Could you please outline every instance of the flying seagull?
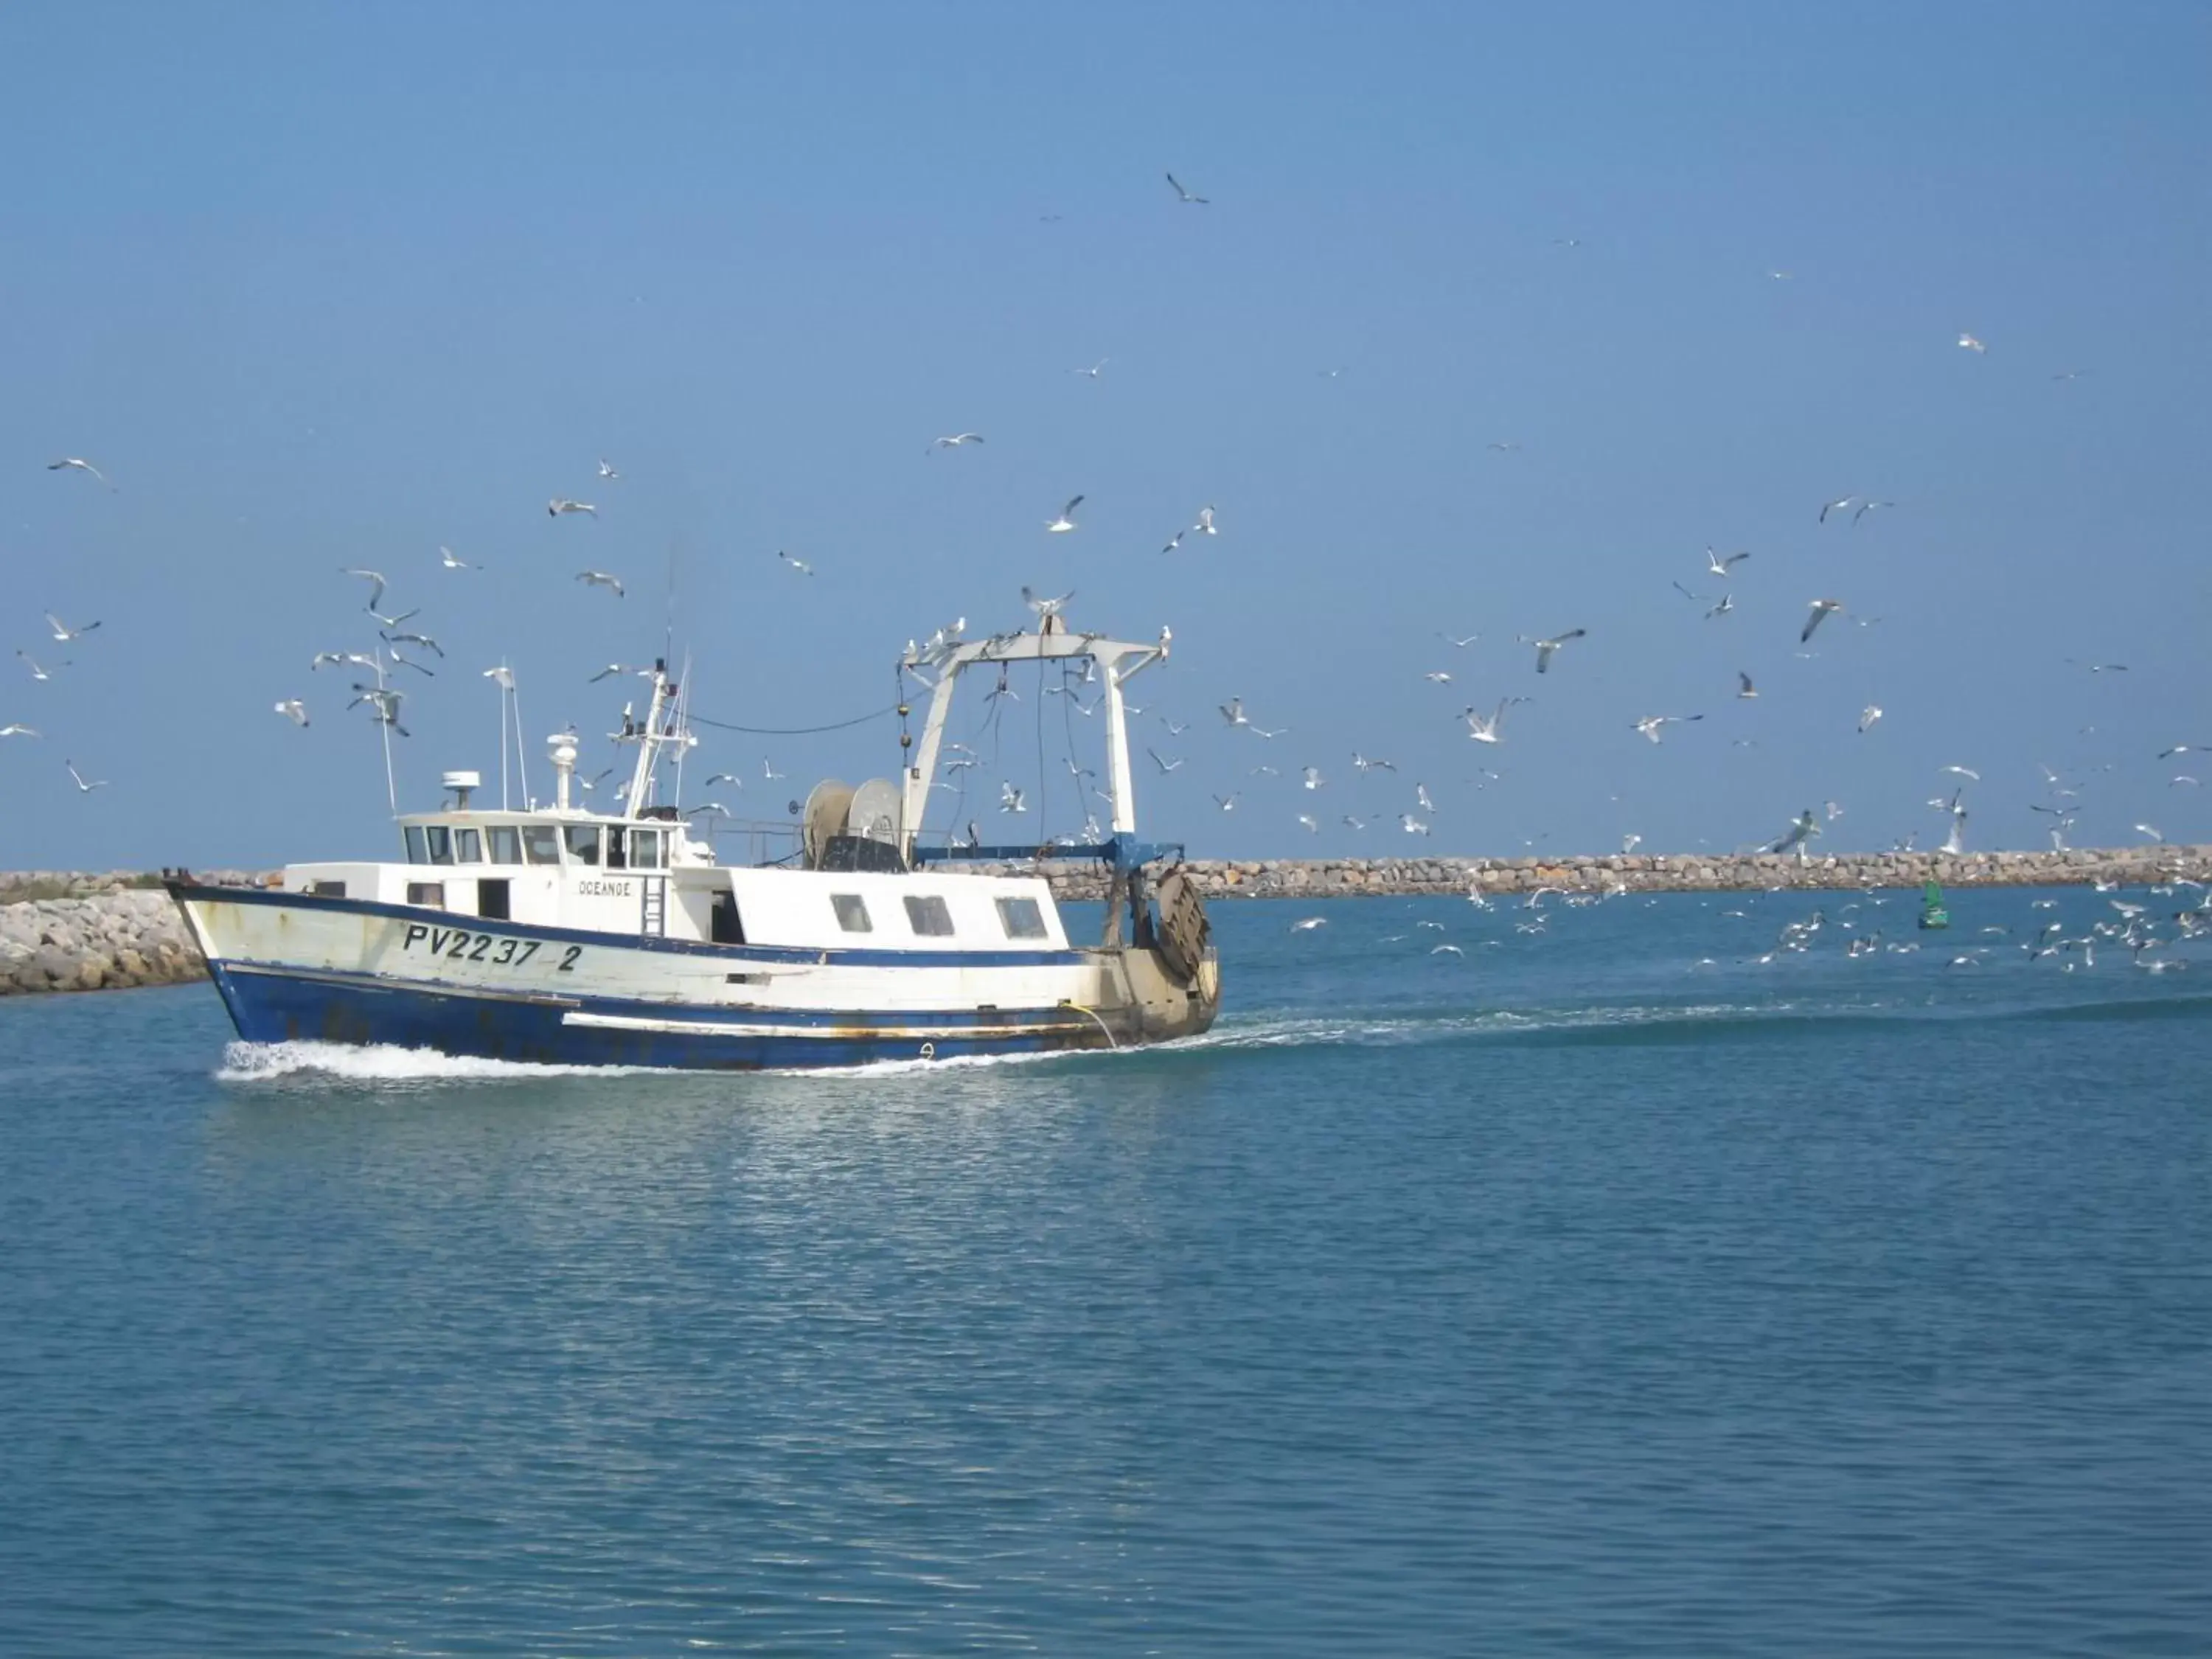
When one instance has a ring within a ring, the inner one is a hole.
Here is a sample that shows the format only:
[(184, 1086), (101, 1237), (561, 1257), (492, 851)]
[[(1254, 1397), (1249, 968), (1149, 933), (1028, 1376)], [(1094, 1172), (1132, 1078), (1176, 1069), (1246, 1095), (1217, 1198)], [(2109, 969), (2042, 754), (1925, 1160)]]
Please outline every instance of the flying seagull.
[[(24, 651), (18, 648), (15, 653), (23, 661), (34, 680), (43, 682), (50, 680), (52, 677), (51, 672), (42, 667)], [(59, 665), (69, 666), (69, 663), (65, 662)]]
[(1634, 722), (1634, 729), (1653, 744), (1657, 745), (1662, 742), (1664, 727), (1670, 724), (1698, 721), (1705, 718), (1702, 714), (1688, 716), (1660, 715), (1642, 718)]
[(1496, 744), (1503, 740), (1499, 727), (1504, 714), (1510, 706), (1527, 700), (1517, 697), (1508, 697), (1501, 700), (1495, 711), (1486, 718), (1480, 715), (1471, 707), (1463, 711), (1462, 717), (1468, 726), (1469, 739), (1485, 744)]
[(1227, 724), (1232, 726), (1248, 726), (1249, 721), (1240, 697), (1233, 697), (1227, 702), (1219, 706), (1219, 710)]
[(107, 781), (86, 781), (77, 771), (71, 762), (65, 759), (65, 766), (80, 793), (87, 793), (101, 787), (107, 787)]
[(316, 652), (311, 662), (311, 672), (319, 670), (320, 666), (352, 665), (374, 672), (380, 666), (376, 657), (359, 653), (326, 652)]
[(1869, 511), (1894, 505), (1893, 501), (1869, 498), (1862, 501), (1852, 515), (1851, 522), (1855, 526)]
[(94, 464), (83, 458), (66, 457), (47, 465), (47, 471), (73, 470), (84, 472), (112, 489), (115, 487)]
[(1708, 568), (1711, 574), (1725, 577), (1734, 565), (1749, 558), (1752, 555), (1747, 551), (1737, 551), (1724, 556), (1718, 556), (1710, 545), (1707, 549)]
[(1163, 775), (1169, 774), (1186, 763), (1185, 758), (1181, 757), (1170, 762), (1158, 756), (1156, 750), (1148, 747), (1146, 752), (1154, 762)]
[(55, 641), (66, 643), (100, 627), (100, 622), (96, 621), (74, 628), (66, 625), (52, 613), (45, 613), (45, 617)]
[(1863, 708), (1856, 729), (1861, 734), (1865, 733), (1883, 717), (1884, 711), (1878, 706), (1870, 704)]
[(1021, 597), (1026, 607), (1036, 614), (1041, 625), (1061, 616), (1066, 604), (1074, 597), (1073, 590), (1054, 598), (1040, 595), (1025, 585), (1021, 588)]
[(1985, 352), (1986, 347), (1983, 342), (1970, 333), (1961, 332), (1957, 337), (1956, 343), (1959, 348), (1979, 354)]
[(1755, 699), (1759, 694), (1749, 674), (1742, 671), (1739, 671), (1740, 689), (1736, 696), (1741, 699)]
[(371, 590), (366, 604), (366, 607), (373, 615), (386, 588), (386, 579), (380, 572), (362, 568), (343, 568), (340, 574), (365, 580), (370, 583)]
[(577, 574), (575, 580), (589, 586), (602, 586), (611, 589), (617, 599), (624, 597), (623, 584), (615, 576), (608, 573), (588, 569)]
[(1326, 787), (1326, 781), (1317, 768), (1309, 766), (1303, 769), (1303, 786), (1306, 790), (1314, 791)]
[[(589, 678), (586, 684), (597, 684), (611, 677), (650, 673), (653, 671), (617, 664), (610, 664)], [(705, 787), (711, 787), (716, 780), (710, 778)]]
[(985, 441), (983, 435), (978, 433), (965, 432), (936, 438), (925, 452), (926, 457), (941, 449), (953, 449), (972, 443), (981, 444)]
[(1566, 642), (1586, 636), (1587, 629), (1577, 628), (1550, 639), (1522, 640), (1522, 643), (1533, 643), (1536, 650), (1536, 672), (1540, 674), (1547, 672), (1552, 658)]
[(482, 671), (482, 677), (492, 680), (504, 690), (511, 692), (515, 690), (515, 680), (512, 668), (504, 665)]
[(1814, 811), (1808, 808), (1804, 811), (1779, 840), (1768, 848), (1769, 854), (1780, 854), (1794, 848), (1801, 848), (1808, 837), (1819, 836), (1821, 832)]
[(814, 568), (810, 562), (795, 557), (787, 551), (779, 550), (776, 556), (796, 574), (810, 576), (814, 574)]
[(459, 558), (447, 547), (441, 545), (438, 550), (442, 567), (448, 569), (478, 569), (482, 567)]
[(1812, 602), (1808, 620), (1801, 632), (1800, 640), (1801, 644), (1808, 642), (1822, 623), (1828, 616), (1843, 609), (1841, 602), (1827, 599), (1818, 599)]
[(565, 514), (583, 514), (596, 517), (597, 509), (593, 505), (566, 498), (555, 497), (548, 503), (549, 516), (561, 516)]
[(1110, 358), (1102, 358), (1095, 364), (1087, 369), (1079, 368), (1068, 370), (1068, 373), (1082, 377), (1095, 380), (1098, 379), (1105, 363)]
[(1817, 522), (1824, 523), (1830, 514), (1850, 506), (1860, 498), (1855, 495), (1848, 495), (1843, 497), (1826, 501), (1820, 507)]
[(274, 704), (274, 711), (290, 719), (299, 726), (305, 727), (310, 723), (306, 707), (301, 700), (295, 698), (281, 701)]
[(1455, 647), (1463, 649), (1478, 641), (1480, 637), (1479, 634), (1468, 635), (1463, 638), (1454, 636), (1447, 633), (1439, 632), (1438, 637), (1444, 640)]
[(1170, 172), (1164, 174), (1166, 180), (1176, 191), (1180, 203), (1187, 204), (1203, 205), (1210, 204), (1208, 198), (1195, 195), (1185, 188)]
[(30, 726), (19, 723), (11, 723), (4, 726), (0, 726), (0, 738), (19, 736), (38, 738), (43, 735)]
[(597, 476), (602, 479), (611, 480), (620, 479), (622, 474), (607, 460), (602, 457), (598, 463)]
[(1079, 495), (1070, 499), (1053, 520), (1048, 520), (1045, 526), (1049, 532), (1057, 533), (1073, 532), (1078, 527), (1073, 518), (1074, 510), (1085, 499), (1084, 495)]
[(401, 632), (380, 630), (380, 636), (389, 645), (405, 643), (420, 646), (432, 651), (442, 659), (446, 654), (434, 637), (416, 632)]

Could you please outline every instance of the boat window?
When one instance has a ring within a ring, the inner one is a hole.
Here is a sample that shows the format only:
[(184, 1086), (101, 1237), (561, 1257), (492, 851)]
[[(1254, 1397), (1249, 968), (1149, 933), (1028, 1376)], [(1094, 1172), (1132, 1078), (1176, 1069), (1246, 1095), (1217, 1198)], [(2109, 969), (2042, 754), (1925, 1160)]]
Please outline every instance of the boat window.
[(597, 866), (599, 861), (599, 825), (569, 825), (566, 830), (566, 841), (570, 863)]
[(425, 832), (429, 863), (433, 865), (449, 865), (453, 862), (451, 830), (446, 826), (432, 825), (426, 827)]
[(651, 829), (632, 829), (629, 833), (629, 855), (631, 866), (636, 868), (661, 868), (660, 839), (661, 831)]
[(443, 882), (409, 883), (406, 887), (407, 904), (442, 909), (445, 905), (445, 890)]
[(416, 865), (426, 864), (428, 860), (423, 829), (419, 825), (407, 825), (404, 830), (408, 863)]
[(921, 936), (951, 936), (955, 931), (945, 898), (934, 896), (907, 896), (902, 900), (914, 933)]
[(481, 838), (479, 831), (473, 828), (463, 828), (456, 831), (456, 862), (471, 864), (482, 862)]
[(477, 880), (477, 915), (489, 920), (507, 920), (511, 918), (511, 884), (508, 878), (487, 878)]
[(522, 838), (528, 862), (533, 865), (553, 865), (560, 862), (558, 833), (554, 826), (544, 824), (528, 824), (522, 826)]
[(624, 830), (620, 826), (608, 826), (606, 830), (605, 853), (605, 865), (610, 870), (629, 868)]
[(304, 891), (312, 896), (337, 898), (347, 897), (347, 883), (343, 880), (321, 879), (310, 879), (305, 885)]
[(1036, 900), (1027, 897), (1001, 897), (996, 900), (996, 905), (1006, 936), (1011, 939), (1032, 939), (1048, 938), (1048, 931)]
[(491, 863), (501, 865), (519, 865), (523, 861), (518, 830), (514, 825), (493, 825), (487, 831)]
[(734, 893), (726, 888), (714, 891), (710, 901), (709, 938), (712, 942), (719, 944), (744, 945), (746, 941)]
[(845, 932), (866, 933), (872, 931), (871, 921), (864, 901), (859, 895), (840, 894), (831, 896), (831, 901), (840, 926)]

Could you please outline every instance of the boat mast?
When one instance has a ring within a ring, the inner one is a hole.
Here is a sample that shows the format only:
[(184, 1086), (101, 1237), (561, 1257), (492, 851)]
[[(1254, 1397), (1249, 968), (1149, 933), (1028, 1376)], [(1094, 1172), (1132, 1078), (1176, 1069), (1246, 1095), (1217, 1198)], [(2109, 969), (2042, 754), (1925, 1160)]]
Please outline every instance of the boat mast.
[(646, 718), (640, 723), (625, 710), (623, 730), (610, 735), (615, 743), (635, 743), (638, 752), (627, 795), (628, 817), (637, 818), (650, 804), (655, 770), (663, 745), (675, 745), (680, 752), (689, 749), (696, 741), (684, 726), (680, 713), (671, 713), (678, 696), (678, 687), (668, 678), (665, 659), (657, 660), (653, 670), (653, 687)]

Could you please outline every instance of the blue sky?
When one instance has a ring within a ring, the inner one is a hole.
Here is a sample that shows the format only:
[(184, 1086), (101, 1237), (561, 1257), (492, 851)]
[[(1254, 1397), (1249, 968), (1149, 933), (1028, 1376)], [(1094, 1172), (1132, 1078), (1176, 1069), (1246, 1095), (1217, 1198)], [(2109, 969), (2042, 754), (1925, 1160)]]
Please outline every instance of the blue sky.
[[(70, 6), (0, 13), (1, 130), (18, 162), (0, 254), (2, 639), (52, 672), (0, 657), (0, 715), (44, 734), (0, 741), (0, 866), (260, 865), (389, 848), (378, 733), (312, 653), (375, 643), (347, 565), (380, 568), (449, 654), (407, 702), (402, 805), (430, 805), (441, 769), (497, 766), (495, 695), (477, 671), (515, 663), (529, 733), (611, 729), (623, 694), (584, 683), (603, 664), (649, 659), (673, 615), (700, 712), (744, 726), (812, 726), (887, 704), (898, 648), (960, 614), (978, 631), (1021, 621), (1020, 586), (1074, 591), (1077, 622), (1142, 639), (1174, 626), (1174, 660), (1143, 681), (1135, 740), (1188, 764), (1139, 781), (1144, 827), (1205, 854), (1474, 853), (1744, 846), (1830, 799), (1829, 848), (1940, 841), (1946, 763), (1977, 769), (1969, 845), (2045, 845), (2045, 763), (2080, 790), (2075, 843), (2212, 839), (2212, 756), (2155, 758), (2175, 742), (2212, 743), (2203, 471), (2212, 15), (2197, 6), (1474, 7), (586, 6)], [(889, 722), (808, 741), (709, 734), (701, 767), (751, 776), (742, 809), (769, 817), (809, 780), (895, 768)], [(993, 839), (1076, 828), (1058, 700), (1048, 703), (1042, 814), (963, 805)], [(1000, 730), (1003, 768), (1037, 799), (1035, 688)], [(1702, 617), (1706, 546), (1747, 550), (1727, 617)], [(1458, 711), (1522, 695), (1494, 750), (1468, 742)], [(1821, 501), (1856, 491), (1896, 501), (1855, 526), (1814, 522)], [(1515, 636), (1588, 629), (1540, 679)], [(1213, 713), (1231, 695), (1285, 736), (1264, 743)], [(1425, 840), (1396, 827), (1419, 781), (1437, 801)], [(1848, 607), (1795, 656), (1809, 600)], [(1211, 502), (1220, 535), (1158, 550)], [(63, 454), (95, 459), (118, 488), (45, 467)], [(1048, 537), (1044, 520), (1079, 491), (1081, 530)], [(598, 502), (598, 520), (547, 518), (554, 495)], [(931, 437), (963, 429), (988, 442), (925, 459)], [(1651, 746), (1634, 720), (1702, 714)], [(586, 567), (621, 574), (624, 600), (574, 581)], [(100, 630), (58, 645), (44, 611)], [(1166, 168), (1212, 204), (1178, 204)], [(1357, 776), (1355, 749), (1400, 768)], [(441, 544), (487, 568), (441, 569)]]

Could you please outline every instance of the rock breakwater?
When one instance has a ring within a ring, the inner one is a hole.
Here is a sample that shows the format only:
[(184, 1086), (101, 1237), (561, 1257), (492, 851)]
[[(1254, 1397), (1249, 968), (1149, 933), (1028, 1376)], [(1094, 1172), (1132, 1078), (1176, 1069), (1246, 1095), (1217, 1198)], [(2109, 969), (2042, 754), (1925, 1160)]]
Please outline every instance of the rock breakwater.
[[(131, 872), (38, 872), (0, 873), (0, 994), (117, 988), (186, 982), (204, 977), (206, 965), (174, 904), (158, 884), (159, 878)], [(259, 878), (235, 872), (198, 878), (242, 884)]]

